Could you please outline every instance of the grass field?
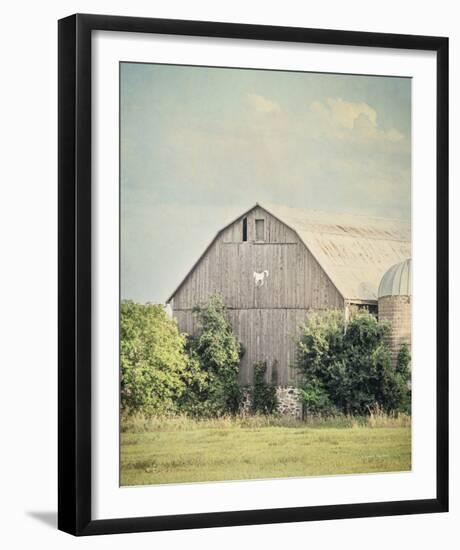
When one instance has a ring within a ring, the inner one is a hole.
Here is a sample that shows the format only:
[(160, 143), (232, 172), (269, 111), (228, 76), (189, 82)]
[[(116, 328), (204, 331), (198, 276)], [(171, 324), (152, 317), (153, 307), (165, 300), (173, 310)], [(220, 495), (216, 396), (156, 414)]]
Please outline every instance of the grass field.
[(133, 485), (272, 478), (398, 471), (406, 471), (411, 469), (411, 437), (410, 420), (406, 417), (387, 421), (357, 420), (351, 419), (336, 421), (305, 423), (299, 421), (272, 419), (223, 419), (204, 421), (161, 419), (149, 422), (125, 422), (121, 436), (121, 485)]

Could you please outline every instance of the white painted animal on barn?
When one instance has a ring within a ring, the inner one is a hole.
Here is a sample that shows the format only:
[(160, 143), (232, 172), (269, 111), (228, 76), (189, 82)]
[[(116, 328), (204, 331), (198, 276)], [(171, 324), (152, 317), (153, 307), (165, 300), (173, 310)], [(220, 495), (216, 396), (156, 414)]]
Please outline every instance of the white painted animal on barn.
[(254, 272), (253, 275), (255, 281), (255, 285), (258, 286), (263, 286), (265, 278), (267, 278), (269, 275), (269, 271), (267, 270), (265, 270), (261, 272)]

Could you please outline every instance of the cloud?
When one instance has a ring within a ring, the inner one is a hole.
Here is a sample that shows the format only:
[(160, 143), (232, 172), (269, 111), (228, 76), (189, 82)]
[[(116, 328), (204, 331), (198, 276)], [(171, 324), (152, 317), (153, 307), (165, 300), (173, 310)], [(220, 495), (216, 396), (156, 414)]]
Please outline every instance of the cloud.
[(350, 129), (354, 127), (355, 121), (364, 118), (368, 120), (373, 128), (377, 126), (377, 112), (366, 103), (356, 103), (345, 101), (340, 98), (334, 99), (329, 98), (328, 102), (333, 118), (341, 125)]
[[(124, 80), (121, 182), (122, 186), (122, 264), (121, 291), (123, 297), (162, 303), (197, 259), (219, 228), (257, 201), (328, 210), (358, 212), (371, 215), (409, 218), (411, 203), (410, 81), (403, 78), (395, 89), (395, 80), (290, 74), (281, 80), (278, 73), (259, 71), (217, 71), (196, 69), (136, 65), (132, 76)], [(149, 80), (135, 76), (152, 72)]]
[(276, 102), (254, 93), (248, 93), (246, 97), (247, 101), (251, 107), (257, 111), (257, 112), (269, 114), (272, 113), (277, 113), (281, 112), (281, 106)]
[[(223, 118), (214, 116), (177, 122), (163, 138), (168, 147), (159, 160), (156, 150), (155, 171), (160, 161), (169, 195), (193, 203), (204, 200), (218, 204), (224, 194), (226, 203), (234, 204), (241, 197), (250, 202), (255, 202), (270, 192), (272, 202), (284, 203), (289, 199), (302, 202), (319, 202), (324, 190), (324, 203), (341, 201), (346, 207), (354, 203), (357, 195), (353, 195), (357, 182), (363, 181), (366, 192), (358, 191), (363, 203), (369, 194), (369, 202), (373, 202), (373, 187), (382, 187), (381, 181), (393, 181), (410, 160), (410, 142), (395, 128), (385, 131), (378, 127), (378, 111), (365, 102), (354, 103), (340, 98), (330, 98), (303, 105), (295, 113), (281, 108), (279, 104), (257, 94), (245, 92), (244, 96), (246, 108), (240, 103), (240, 110), (237, 116)], [(348, 196), (337, 197), (338, 187), (346, 187)], [(410, 181), (410, 174), (404, 176), (403, 181)], [(402, 187), (407, 194), (407, 185)]]
[(386, 132), (385, 131), (386, 138), (390, 141), (396, 142), (400, 141), (404, 139), (404, 135), (400, 132), (397, 130), (393, 128)]
[(376, 139), (381, 139), (393, 142), (397, 142), (404, 139), (404, 135), (396, 129), (392, 128), (388, 130), (384, 130), (378, 127), (377, 116), (377, 111), (365, 102), (355, 102), (347, 101), (341, 98), (327, 98), (326, 102), (316, 101), (312, 102), (310, 106), (310, 110), (323, 125), (323, 129), (339, 138)]
[(343, 128), (352, 129), (356, 120), (362, 115), (368, 118), (371, 125), (375, 127), (377, 124), (377, 114), (375, 110), (367, 104), (362, 102), (358, 103), (346, 101), (340, 98), (327, 98), (326, 105), (318, 101), (312, 102), (311, 109), (315, 112), (320, 113), (330, 118), (333, 123)]

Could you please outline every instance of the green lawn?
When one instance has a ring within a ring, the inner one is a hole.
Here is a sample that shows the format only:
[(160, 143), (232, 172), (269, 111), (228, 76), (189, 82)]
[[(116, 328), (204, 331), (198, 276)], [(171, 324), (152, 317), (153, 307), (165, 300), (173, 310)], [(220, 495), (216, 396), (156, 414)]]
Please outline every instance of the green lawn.
[(411, 469), (411, 430), (408, 426), (385, 427), (369, 427), (365, 426), (347, 427), (314, 426), (298, 423), (293, 426), (274, 426), (246, 427), (239, 425), (226, 425), (222, 427), (196, 426), (191, 429), (163, 429), (137, 433), (126, 431), (121, 434), (121, 485), (133, 485), (290, 477), (341, 474), (406, 471)]

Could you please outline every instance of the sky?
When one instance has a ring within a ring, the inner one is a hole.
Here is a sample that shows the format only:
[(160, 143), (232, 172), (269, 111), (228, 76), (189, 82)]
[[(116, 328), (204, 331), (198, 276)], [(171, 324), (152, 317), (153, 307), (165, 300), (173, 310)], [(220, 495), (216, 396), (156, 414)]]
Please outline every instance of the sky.
[(303, 208), (410, 219), (411, 199), (411, 79), (403, 78), (129, 63), (121, 63), (120, 71), (121, 297), (139, 302), (164, 303), (221, 227), (256, 203), (275, 203)]

